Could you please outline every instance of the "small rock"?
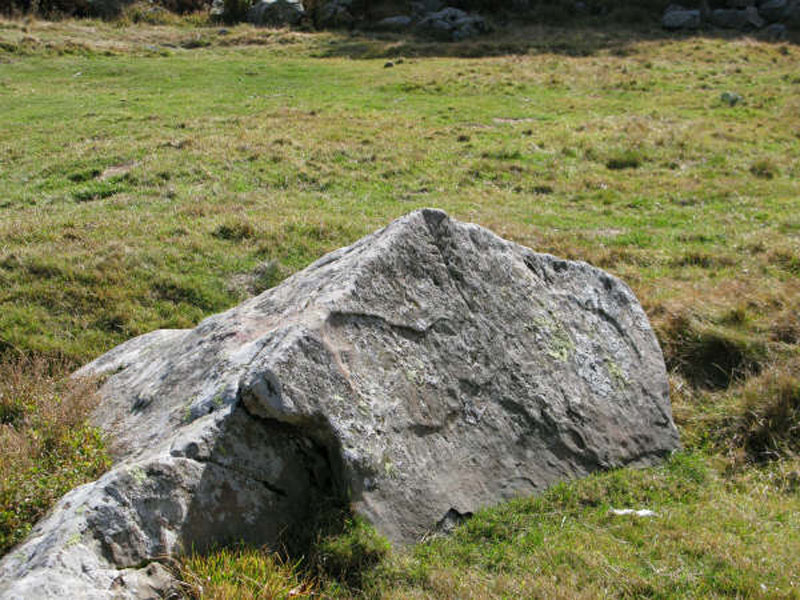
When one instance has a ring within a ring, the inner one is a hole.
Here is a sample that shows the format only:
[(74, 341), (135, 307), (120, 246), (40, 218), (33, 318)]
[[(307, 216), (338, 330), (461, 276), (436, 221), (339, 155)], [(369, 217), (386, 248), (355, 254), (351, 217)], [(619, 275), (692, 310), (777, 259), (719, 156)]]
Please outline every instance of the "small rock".
[(395, 64), (391, 61), (389, 61), (384, 64), (384, 68), (391, 68), (395, 66)]
[(658, 513), (648, 509), (642, 509), (638, 510), (630, 509), (617, 509), (611, 508), (608, 513), (620, 516), (631, 515), (639, 517), (657, 517)]
[(701, 16), (699, 10), (687, 10), (672, 5), (667, 9), (662, 18), (662, 28), (673, 31), (684, 30), (692, 30), (699, 29), (701, 25)]
[(413, 23), (413, 19), (409, 16), (400, 15), (402, 16), (387, 17), (375, 23), (375, 28), (377, 29), (389, 31), (401, 31), (409, 28)]
[(764, 28), (764, 37), (769, 41), (782, 41), (786, 39), (787, 35), (787, 29), (785, 25), (778, 23), (774, 23)]
[(411, 8), (414, 14), (422, 16), (431, 13), (437, 12), (443, 9), (446, 5), (440, 0), (423, 0), (411, 3)]
[(758, 10), (753, 6), (743, 10), (731, 9), (718, 9), (711, 11), (710, 19), (712, 24), (717, 27), (728, 29), (747, 30), (757, 29), (763, 26), (764, 22), (759, 15)]
[(760, 15), (758, 9), (754, 6), (750, 6), (745, 9), (747, 16), (748, 21), (748, 25), (755, 29), (759, 29), (763, 27), (766, 23), (764, 19)]
[(448, 7), (440, 11), (429, 14), (419, 22), (418, 27), (421, 31), (431, 34), (441, 39), (449, 41), (459, 41), (488, 32), (489, 28), (484, 18), (453, 7)]

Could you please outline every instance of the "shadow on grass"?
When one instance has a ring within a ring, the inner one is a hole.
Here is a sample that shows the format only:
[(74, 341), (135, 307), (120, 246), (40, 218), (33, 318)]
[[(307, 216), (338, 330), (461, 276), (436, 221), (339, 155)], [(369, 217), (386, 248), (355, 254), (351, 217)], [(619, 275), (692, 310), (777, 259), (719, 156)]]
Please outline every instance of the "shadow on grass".
[(334, 58), (367, 59), (409, 57), (440, 57), (471, 58), (539, 54), (553, 54), (571, 57), (584, 57), (602, 54), (624, 57), (636, 53), (635, 46), (640, 43), (694, 39), (733, 40), (746, 38), (770, 42), (779, 45), (800, 45), (800, 33), (792, 32), (786, 40), (772, 41), (766, 31), (755, 31), (747, 33), (729, 30), (712, 29), (682, 33), (669, 32), (658, 26), (657, 21), (647, 25), (627, 25), (605, 21), (595, 22), (580, 21), (572, 25), (555, 26), (526, 23), (499, 23), (491, 34), (460, 42), (443, 42), (413, 33), (393, 33), (362, 31), (333, 36), (314, 52), (315, 57)]

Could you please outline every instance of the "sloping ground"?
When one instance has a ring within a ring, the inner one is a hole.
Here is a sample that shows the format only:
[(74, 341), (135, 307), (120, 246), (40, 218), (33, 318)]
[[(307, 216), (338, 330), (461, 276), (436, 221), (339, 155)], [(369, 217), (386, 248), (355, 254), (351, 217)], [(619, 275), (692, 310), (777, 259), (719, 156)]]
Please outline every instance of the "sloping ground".
[[(699, 453), (707, 475), (700, 483), (682, 469), (688, 491), (673, 502), (642, 494), (667, 476), (663, 471), (643, 480), (628, 472), (608, 476), (595, 494), (616, 508), (650, 508), (663, 516), (619, 527), (601, 500), (578, 519), (564, 519), (558, 497), (550, 497), (530, 521), (519, 506), (501, 514), (511, 525), (420, 548), (420, 561), (408, 559), (379, 576), (385, 594), (437, 597), (502, 596), (504, 590), (536, 589), (624, 597), (650, 592), (664, 596), (796, 596), (796, 473), (799, 290), (798, 51), (793, 44), (768, 44), (747, 38), (663, 38), (663, 34), (532, 29), (530, 35), (444, 47), (395, 37), (371, 38), (233, 29), (227, 34), (182, 26), (125, 29), (98, 23), (41, 24), (3, 21), (0, 29), (0, 343), (8, 357), (20, 351), (67, 356), (76, 366), (130, 337), (161, 327), (185, 327), (283, 279), (327, 251), (342, 246), (415, 207), (434, 205), (534, 248), (598, 264), (630, 283), (657, 329), (672, 374), (672, 401), (684, 444)], [(120, 44), (111, 55), (74, 41), (83, 27), (94, 28), (97, 44)], [(545, 530), (544, 545), (516, 543), (539, 525)], [(499, 541), (512, 539), (525, 553), (514, 558)], [(460, 588), (454, 576), (466, 568), (473, 574)], [(731, 106), (722, 93), (738, 93), (744, 101)], [(343, 546), (330, 543), (327, 557)], [(563, 493), (582, 497), (581, 487)]]

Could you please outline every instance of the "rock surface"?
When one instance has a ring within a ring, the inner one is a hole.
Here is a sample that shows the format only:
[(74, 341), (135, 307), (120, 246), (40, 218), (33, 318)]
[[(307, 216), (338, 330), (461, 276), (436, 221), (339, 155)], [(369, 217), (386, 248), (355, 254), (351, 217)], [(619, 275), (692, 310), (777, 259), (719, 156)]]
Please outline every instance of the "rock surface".
[(712, 24), (720, 28), (729, 29), (747, 30), (760, 28), (764, 25), (764, 21), (759, 15), (758, 10), (754, 7), (749, 7), (745, 9), (718, 9), (711, 12), (710, 20)]
[(668, 30), (695, 30), (701, 27), (701, 10), (688, 10), (676, 5), (671, 5), (665, 12), (662, 18), (662, 26)]
[(785, 16), (788, 10), (789, 6), (788, 0), (768, 0), (757, 7), (760, 15), (768, 22), (771, 23), (777, 22)]
[(397, 16), (387, 17), (374, 24), (375, 29), (389, 31), (404, 31), (411, 27), (413, 23), (413, 18), (405, 15), (401, 15)]
[(314, 17), (315, 21), (319, 27), (337, 28), (344, 27), (351, 27), (355, 24), (357, 20), (355, 15), (363, 16), (362, 11), (358, 10), (359, 6), (354, 6), (353, 0), (323, 0), (315, 4)]
[(117, 463), (108, 474), (67, 494), (31, 534), (0, 563), (0, 598), (149, 598), (169, 587), (169, 577), (152, 561), (190, 549), (241, 539), (257, 544), (274, 544), (285, 538), (302, 539), (325, 502), (347, 502), (394, 542), (410, 542), (437, 528), (445, 530), (478, 508), (516, 496), (539, 492), (555, 482), (618, 465), (651, 465), (678, 447), (662, 354), (646, 317), (627, 285), (592, 266), (532, 252), (475, 225), (457, 222), (438, 210), (421, 210), (400, 219), (351, 246), (329, 254), (276, 287), (187, 331), (157, 331), (129, 341), (83, 368), (77, 375), (105, 375), (96, 421), (115, 436)]
[(756, 0), (729, 0), (723, 4), (726, 8), (718, 7), (711, 11), (708, 1), (703, 0), (700, 10), (689, 10), (679, 5), (671, 4), (664, 11), (661, 23), (665, 29), (673, 31), (689, 31), (711, 27), (723, 29), (733, 29), (745, 32), (760, 30), (763, 36), (772, 41), (785, 37), (789, 28), (799, 24), (800, 18), (800, 0), (761, 0), (757, 4)]
[(417, 23), (417, 29), (421, 32), (427, 33), (445, 41), (461, 41), (488, 32), (489, 28), (484, 18), (478, 15), (466, 12), (454, 7), (447, 7), (439, 11), (427, 14)]
[(301, 0), (260, 0), (254, 4), (247, 12), (247, 21), (255, 25), (262, 26), (278, 26), (297, 25), (302, 19), (305, 14), (303, 4)]

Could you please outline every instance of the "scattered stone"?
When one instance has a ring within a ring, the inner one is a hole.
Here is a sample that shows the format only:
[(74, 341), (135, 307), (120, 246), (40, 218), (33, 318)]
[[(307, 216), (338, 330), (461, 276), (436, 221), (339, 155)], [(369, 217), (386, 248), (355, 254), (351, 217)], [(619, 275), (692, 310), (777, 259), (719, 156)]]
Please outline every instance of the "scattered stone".
[(389, 61), (384, 64), (384, 68), (392, 68), (396, 65), (391, 61)]
[(409, 29), (413, 23), (412, 17), (408, 16), (396, 16), (384, 18), (375, 24), (376, 29), (388, 31), (401, 31)]
[(630, 515), (638, 517), (643, 517), (650, 518), (659, 516), (658, 513), (648, 509), (642, 509), (638, 510), (630, 509), (617, 509), (611, 508), (608, 513), (619, 516), (623, 516)]
[(87, 365), (76, 374), (106, 377), (95, 419), (114, 439), (115, 466), (104, 476), (67, 494), (22, 544), (0, 562), (0, 598), (148, 598), (169, 587), (162, 571), (145, 566), (163, 557), (233, 541), (270, 546), (309, 538), (322, 506), (334, 501), (349, 506), (394, 542), (413, 542), (431, 531), (446, 530), (480, 508), (513, 497), (538, 493), (556, 482), (612, 467), (655, 464), (679, 446), (671, 415), (666, 371), (658, 342), (639, 303), (625, 283), (592, 266), (533, 252), (475, 225), (454, 221), (441, 211), (427, 209), (411, 213), (349, 247), (333, 252), (271, 289), (222, 314), (209, 317), (192, 330), (162, 330), (134, 338)]
[(353, 7), (353, 0), (323, 0), (317, 9), (315, 16), (315, 20), (318, 26), (334, 28), (351, 27), (356, 23), (355, 11)]
[(426, 15), (417, 25), (419, 30), (446, 41), (459, 41), (480, 35), (489, 31), (488, 25), (483, 17), (463, 11), (453, 7), (448, 7), (440, 11)]
[(247, 13), (247, 21), (258, 26), (279, 26), (297, 25), (302, 19), (305, 14), (302, 1), (300, 0), (260, 0), (251, 7)]
[(445, 3), (440, 0), (420, 0), (422, 1), (412, 2), (410, 5), (413, 13), (418, 16), (422, 16), (440, 11), (445, 7)]
[(110, 18), (118, 16), (124, 7), (131, 4), (134, 0), (87, 0), (89, 11), (92, 15), (104, 18)]
[(781, 20), (786, 15), (789, 5), (788, 0), (767, 0), (758, 7), (759, 14), (769, 23), (774, 23)]
[(717, 27), (728, 29), (749, 30), (760, 28), (764, 25), (763, 19), (759, 16), (758, 11), (754, 6), (743, 10), (731, 9), (718, 9), (711, 11), (710, 19), (712, 24)]
[(700, 10), (687, 10), (675, 5), (670, 5), (665, 12), (662, 18), (662, 27), (668, 30), (676, 31), (681, 30), (695, 30), (700, 28), (701, 24), (701, 19)]
[(789, 6), (788, 6), (783, 20), (787, 26), (787, 27), (800, 28), (800, 0), (790, 0)]
[(787, 29), (785, 25), (778, 23), (774, 23), (767, 26), (763, 31), (765, 39), (772, 42), (783, 41), (787, 38)]

